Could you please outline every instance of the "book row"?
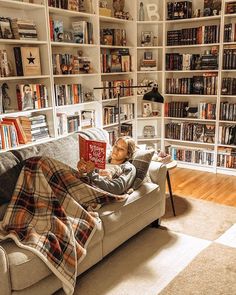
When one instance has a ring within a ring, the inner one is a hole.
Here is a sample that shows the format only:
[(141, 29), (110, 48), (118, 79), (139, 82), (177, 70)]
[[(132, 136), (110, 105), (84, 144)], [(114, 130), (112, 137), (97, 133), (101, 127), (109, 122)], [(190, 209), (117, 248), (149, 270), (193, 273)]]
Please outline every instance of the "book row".
[(1, 119), (0, 126), (0, 149), (9, 149), (17, 147), (20, 144), (25, 144), (29, 142), (47, 138), (50, 136), (47, 122), (46, 115), (42, 115), (32, 116), (6, 117)]
[(222, 102), (220, 104), (220, 120), (232, 121), (236, 121), (236, 103)]
[(191, 18), (192, 16), (192, 1), (180, 1), (176, 2), (167, 2), (167, 19), (169, 20), (184, 19)]
[(236, 125), (220, 125), (219, 128), (219, 136), (218, 140), (220, 144), (231, 145), (235, 145), (236, 147)]
[(205, 69), (210, 70), (214, 70), (218, 69), (218, 54), (187, 54), (171, 53), (167, 53), (166, 56), (166, 69), (167, 71), (174, 70), (201, 70)]
[(210, 25), (208, 26), (204, 26), (193, 28), (189, 28), (177, 30), (173, 30), (167, 31), (167, 46), (182, 45), (206, 44), (218, 43), (219, 41), (219, 29), (220, 31), (219, 25)]
[(229, 49), (231, 48), (227, 49), (224, 49), (223, 54), (223, 69), (236, 69), (236, 49), (234, 48)]
[(72, 22), (71, 27), (71, 28), (66, 29), (64, 28), (64, 24), (62, 20), (55, 20), (51, 18), (50, 19), (50, 37), (51, 41), (60, 42), (76, 43), (81, 44), (92, 44), (94, 43), (93, 34), (93, 24), (90, 22), (82, 20), (74, 22)]
[[(107, 125), (111, 124), (118, 123), (118, 118), (119, 110), (117, 106), (105, 106), (107, 107), (103, 107), (103, 125)], [(120, 104), (120, 119), (121, 121), (133, 119), (135, 115), (134, 110), (134, 104), (132, 103), (128, 103), (126, 104)]]
[(172, 101), (170, 102), (166, 102), (165, 105), (165, 117), (191, 118), (204, 119), (216, 119), (216, 105), (215, 103), (203, 102), (198, 103), (197, 106), (189, 106), (189, 102), (183, 101)]
[(172, 122), (173, 123), (169, 123), (165, 124), (165, 137), (168, 139), (173, 139), (185, 141), (190, 141), (208, 143), (214, 143), (215, 139), (215, 125), (210, 124), (190, 123), (184, 122), (180, 123), (176, 123)]
[(118, 98), (118, 93), (120, 96), (121, 97), (132, 96), (133, 94), (133, 89), (128, 87), (133, 86), (133, 79), (127, 79), (123, 80), (106, 81), (102, 81), (102, 87), (107, 88), (102, 90), (102, 99), (105, 100), (109, 99)]
[(48, 6), (58, 8), (75, 11), (86, 12), (91, 13), (92, 9), (92, 2), (89, 0), (48, 0)]
[(131, 55), (130, 57), (129, 49), (117, 49), (119, 50), (113, 49), (103, 49), (102, 48), (100, 57), (101, 67), (101, 71), (102, 73), (117, 72), (130, 72), (131, 70)]
[(224, 42), (232, 42), (236, 41), (236, 24), (234, 23), (228, 23), (230, 24), (225, 24), (224, 27)]
[(218, 79), (217, 74), (213, 73), (212, 74), (208, 73), (210, 74), (204, 74), (201, 76), (194, 76), (190, 78), (167, 78), (166, 81), (166, 93), (169, 94), (185, 94), (212, 95), (216, 95), (217, 93), (217, 87)]
[(230, 155), (218, 154), (217, 157), (217, 165), (218, 167), (229, 168), (235, 169), (236, 167), (236, 156), (234, 155)]
[(236, 78), (229, 77), (225, 77), (223, 78), (222, 79), (221, 94), (224, 95), (236, 95)]
[(76, 132), (80, 130), (80, 128), (84, 129), (86, 128), (90, 128), (95, 126), (95, 111), (93, 110), (80, 110), (79, 114), (78, 112), (77, 112), (73, 114), (64, 113), (57, 113), (57, 127), (58, 135), (67, 135), (65, 134)]
[(180, 147), (176, 147), (171, 145), (168, 149), (168, 154), (170, 154), (173, 160), (175, 160), (189, 163), (193, 163), (202, 165), (213, 166), (214, 160), (214, 155), (213, 151), (208, 150), (196, 149), (189, 149)]

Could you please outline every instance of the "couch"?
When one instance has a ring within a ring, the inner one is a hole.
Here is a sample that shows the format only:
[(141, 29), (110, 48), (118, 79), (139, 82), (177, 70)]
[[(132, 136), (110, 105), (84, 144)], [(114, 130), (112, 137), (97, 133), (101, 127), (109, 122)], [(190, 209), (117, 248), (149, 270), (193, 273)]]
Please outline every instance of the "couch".
[[(86, 257), (79, 265), (78, 270), (79, 275), (101, 260), (109, 253), (138, 232), (148, 225), (154, 222), (158, 223), (159, 218), (163, 216), (165, 211), (165, 190), (166, 168), (163, 164), (156, 162), (151, 162), (148, 173), (152, 182), (145, 182), (129, 196), (128, 200), (120, 203), (113, 203), (106, 205), (99, 209), (99, 226), (89, 244)], [(7, 295), (11, 294), (24, 295), (51, 294), (62, 287), (61, 281), (54, 275), (42, 260), (30, 251), (20, 248), (11, 240), (0, 241), (0, 294)], [(22, 162), (26, 159), (32, 156), (40, 155), (51, 157), (66, 163), (75, 168), (79, 158), (78, 137), (78, 133), (48, 142), (16, 150), (4, 152), (0, 154), (0, 198), (7, 198), (7, 194), (11, 194), (14, 188), (13, 184), (15, 183), (20, 172)], [(7, 204), (1, 206), (2, 216)], [(108, 139), (106, 132), (103, 132), (105, 141)]]

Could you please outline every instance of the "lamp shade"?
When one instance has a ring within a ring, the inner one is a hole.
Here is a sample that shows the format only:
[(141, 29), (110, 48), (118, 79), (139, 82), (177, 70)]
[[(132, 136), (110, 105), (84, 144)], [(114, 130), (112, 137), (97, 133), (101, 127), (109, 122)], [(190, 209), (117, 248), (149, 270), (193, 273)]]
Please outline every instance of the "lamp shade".
[(158, 90), (158, 86), (156, 84), (152, 89), (152, 90), (144, 94), (143, 99), (144, 100), (152, 101), (153, 102), (164, 103), (164, 97), (160, 94)]

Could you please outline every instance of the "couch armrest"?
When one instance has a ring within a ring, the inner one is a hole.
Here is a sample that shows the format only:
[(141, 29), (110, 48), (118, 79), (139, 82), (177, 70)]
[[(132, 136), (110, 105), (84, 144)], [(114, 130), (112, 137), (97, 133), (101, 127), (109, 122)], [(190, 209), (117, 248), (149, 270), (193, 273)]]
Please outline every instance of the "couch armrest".
[(11, 287), (10, 274), (9, 265), (7, 257), (7, 255), (4, 249), (0, 246), (0, 283), (1, 289), (0, 293), (6, 295), (10, 295), (11, 293)]
[(167, 170), (166, 165), (160, 162), (158, 162), (152, 161), (149, 167), (149, 174), (152, 181), (160, 186), (160, 190), (162, 195), (165, 195), (166, 187), (166, 176)]

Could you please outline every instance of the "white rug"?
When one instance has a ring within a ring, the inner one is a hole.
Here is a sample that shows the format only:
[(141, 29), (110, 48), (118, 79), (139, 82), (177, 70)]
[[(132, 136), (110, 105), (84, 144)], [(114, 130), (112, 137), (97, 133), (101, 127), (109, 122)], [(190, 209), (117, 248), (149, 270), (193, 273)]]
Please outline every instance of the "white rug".
[[(208, 246), (211, 242), (198, 238), (178, 233), (175, 233), (164, 230), (148, 227), (129, 240), (92, 268), (78, 278), (74, 295), (156, 295), (182, 270), (195, 258), (198, 253)], [(61, 289), (56, 295), (63, 294)]]
[(223, 244), (227, 246), (229, 246), (233, 248), (236, 248), (236, 224), (235, 224), (227, 230), (223, 235), (216, 240), (215, 241), (215, 242)]

